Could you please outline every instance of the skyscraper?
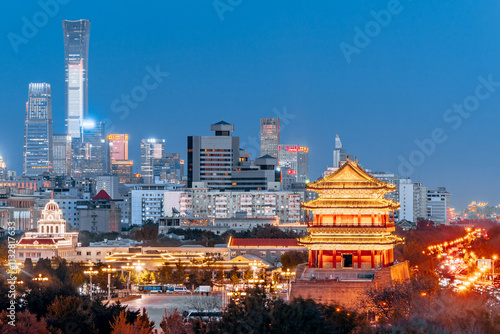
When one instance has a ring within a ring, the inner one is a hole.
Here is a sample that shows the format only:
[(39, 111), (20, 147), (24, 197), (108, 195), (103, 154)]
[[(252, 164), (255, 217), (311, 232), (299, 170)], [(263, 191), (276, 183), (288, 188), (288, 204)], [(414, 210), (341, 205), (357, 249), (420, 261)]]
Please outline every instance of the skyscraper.
[(6, 164), (3, 159), (1, 155), (0, 158), (0, 180), (5, 180), (7, 179), (7, 175), (8, 173)]
[(180, 183), (182, 180), (184, 169), (184, 162), (181, 158), (179, 153), (165, 153), (163, 158), (159, 159), (153, 159), (153, 176), (154, 180), (165, 181), (171, 183)]
[(52, 155), (52, 122), (51, 93), (50, 84), (44, 83), (29, 83), (29, 98), (26, 104), (25, 126), (24, 133), (24, 154), (23, 175), (37, 175), (51, 171)]
[(112, 174), (118, 176), (120, 183), (130, 183), (131, 177), (132, 177), (133, 161), (128, 160), (128, 142), (129, 138), (128, 134), (107, 134), (107, 155), (108, 171)]
[(76, 149), (75, 142), (80, 145), (76, 151), (75, 157), (76, 161), (76, 170), (81, 172), (82, 176), (86, 176), (101, 175), (105, 173), (106, 163), (106, 149), (105, 122), (95, 122), (86, 120), (83, 124), (82, 129), (82, 138), (73, 141), (74, 150)]
[(450, 221), (449, 208), (449, 201), (450, 194), (445, 187), (438, 187), (437, 190), (427, 190), (427, 213), (428, 219), (433, 221), (435, 225), (436, 224), (444, 224), (449, 225)]
[(142, 139), (141, 146), (141, 173), (145, 183), (153, 183), (154, 180), (153, 173), (154, 160), (163, 158), (165, 154), (165, 139)]
[(133, 161), (129, 160), (116, 160), (111, 163), (110, 169), (110, 173), (119, 177), (119, 182), (122, 183), (130, 183), (132, 178), (133, 170)]
[(111, 163), (117, 160), (128, 160), (128, 134), (108, 134), (107, 139), (108, 143), (109, 161)]
[(66, 134), (71, 135), (73, 139), (77, 139), (81, 137), (81, 128), (83, 125), (83, 120), (87, 117), (88, 109), (88, 59), (89, 47), (90, 21), (86, 20), (79, 20), (75, 21), (63, 20), (63, 26), (65, 50), (65, 107), (66, 117), (65, 122)]
[(414, 197), (415, 199), (414, 193), (415, 189), (412, 180), (407, 178), (408, 179), (399, 179), (397, 184), (400, 206), (399, 211), (397, 214), (399, 222), (403, 219), (412, 222), (416, 222), (415, 212), (414, 207)]
[(72, 163), (71, 140), (71, 136), (64, 134), (53, 134), (53, 162), (52, 166), (54, 174), (65, 175), (70, 175)]
[(305, 146), (293, 145), (279, 145), (278, 150), (278, 156), (279, 166), (286, 170), (287, 173), (295, 177), (296, 182), (305, 183), (309, 178), (309, 170), (308, 157), (309, 147)]
[(240, 190), (245, 191), (275, 189), (279, 183), (279, 173), (275, 171), (277, 164), (277, 159), (268, 155), (259, 158), (254, 161), (247, 160), (247, 158), (239, 155), (245, 151), (239, 148), (240, 138), (231, 134), (234, 130), (234, 125), (223, 121), (211, 125), (211, 130), (216, 136), (188, 136), (188, 188), (204, 188), (217, 189), (226, 191), (231, 190)]
[(337, 134), (335, 138), (335, 147), (333, 153), (333, 166), (334, 168), (338, 168), (341, 162), (345, 162), (347, 159), (346, 154), (346, 150), (342, 148), (342, 143), (338, 134)]
[(261, 156), (268, 155), (278, 159), (278, 147), (280, 143), (280, 118), (261, 118)]

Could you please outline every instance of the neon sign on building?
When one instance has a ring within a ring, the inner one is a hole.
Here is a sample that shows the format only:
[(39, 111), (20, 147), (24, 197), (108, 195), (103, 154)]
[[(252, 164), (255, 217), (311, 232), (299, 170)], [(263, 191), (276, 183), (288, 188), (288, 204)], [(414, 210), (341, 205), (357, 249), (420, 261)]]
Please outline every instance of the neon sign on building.
[(303, 152), (308, 153), (309, 151), (309, 147), (296, 145), (294, 146), (284, 146), (284, 147), (280, 145), (279, 150), (280, 148), (280, 150), (284, 148), (289, 152)]

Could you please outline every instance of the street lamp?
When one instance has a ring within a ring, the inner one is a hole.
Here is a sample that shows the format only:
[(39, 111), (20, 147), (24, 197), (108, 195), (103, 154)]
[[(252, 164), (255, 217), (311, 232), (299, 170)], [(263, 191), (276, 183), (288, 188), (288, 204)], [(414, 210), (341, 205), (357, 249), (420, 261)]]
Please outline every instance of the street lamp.
[(133, 264), (134, 265), (136, 270), (138, 273), (137, 272), (138, 280), (138, 288), (139, 290), (140, 282), (140, 271), (141, 271), (144, 269), (141, 267), (145, 265), (146, 264), (139, 261), (138, 262)]
[(497, 255), (493, 255), (492, 260), (493, 260), (492, 267), (492, 282), (494, 282), (495, 278), (495, 261), (496, 261), (498, 257)]
[(111, 267), (109, 264), (108, 267), (102, 269), (103, 272), (108, 273), (108, 301), (112, 300), (111, 299), (110, 292), (111, 282), (110, 277), (111, 279), (111, 273), (116, 272), (116, 269)]
[(90, 270), (83, 271), (85, 272), (83, 273), (90, 276), (90, 287), (89, 291), (90, 295), (90, 299), (92, 299), (92, 287), (93, 289), (92, 282), (92, 275), (97, 275), (99, 272), (97, 270), (93, 270), (93, 267), (90, 267)]
[(127, 295), (131, 294), (130, 293), (129, 289), (130, 287), (130, 272), (135, 269), (135, 267), (130, 265), (130, 263), (126, 263), (128, 264), (125, 266), (120, 267), (128, 272), (127, 285)]
[(282, 272), (281, 274), (286, 277), (287, 281), (287, 301), (290, 301), (290, 281), (291, 277), (295, 275), (295, 272), (290, 272), (290, 271), (289, 267), (286, 272)]

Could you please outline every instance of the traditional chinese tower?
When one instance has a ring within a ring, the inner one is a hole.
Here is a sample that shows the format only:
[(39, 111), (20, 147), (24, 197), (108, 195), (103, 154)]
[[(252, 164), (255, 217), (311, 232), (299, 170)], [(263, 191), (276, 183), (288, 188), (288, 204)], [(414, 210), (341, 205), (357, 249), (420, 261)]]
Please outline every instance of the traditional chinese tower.
[[(299, 239), (298, 243), (308, 248), (309, 254), (309, 264), (298, 269), (297, 280), (291, 295), (339, 301), (339, 299), (352, 299), (352, 291), (361, 291), (359, 283), (372, 284), (381, 279), (386, 283), (399, 279), (407, 279), (409, 275), (407, 263), (400, 263), (394, 267), (394, 246), (405, 241), (392, 233), (395, 229), (393, 218), (395, 210), (399, 209), (399, 204), (384, 197), (387, 193), (395, 190), (395, 186), (375, 178), (361, 168), (356, 161), (350, 161), (347, 157), (347, 162), (334, 172), (326, 177), (307, 185), (307, 189), (318, 193), (318, 198), (302, 203), (302, 208), (313, 213), (313, 221), (308, 223), (308, 236)], [(355, 284), (346, 296), (345, 289), (341, 289), (335, 293), (335, 288), (346, 288), (342, 283)], [(312, 286), (319, 288), (322, 283), (322, 292), (310, 290)]]

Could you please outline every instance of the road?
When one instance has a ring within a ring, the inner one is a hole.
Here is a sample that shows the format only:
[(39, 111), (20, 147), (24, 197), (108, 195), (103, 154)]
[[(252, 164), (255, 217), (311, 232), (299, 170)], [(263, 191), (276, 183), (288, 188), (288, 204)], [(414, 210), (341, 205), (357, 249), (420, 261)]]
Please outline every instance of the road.
[(161, 294), (159, 295), (142, 295), (142, 299), (137, 299), (125, 302), (122, 303), (129, 306), (127, 307), (131, 310), (141, 310), (145, 308), (151, 320), (155, 321), (155, 327), (158, 327), (165, 313), (165, 309), (170, 312), (177, 308), (177, 312), (181, 313), (185, 310), (192, 309), (191, 303), (193, 298), (200, 298), (196, 295), (169, 295)]

